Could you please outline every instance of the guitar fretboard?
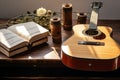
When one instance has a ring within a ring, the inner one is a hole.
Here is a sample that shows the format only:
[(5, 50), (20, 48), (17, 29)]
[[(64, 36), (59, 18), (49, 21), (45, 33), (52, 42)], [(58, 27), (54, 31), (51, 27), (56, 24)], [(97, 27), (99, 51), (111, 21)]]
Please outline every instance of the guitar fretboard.
[(90, 21), (89, 29), (91, 29), (96, 30), (97, 28), (98, 16), (99, 9), (101, 8), (102, 4), (102, 2), (93, 2), (92, 5), (92, 9)]
[(93, 29), (96, 30), (97, 28), (98, 17), (98, 13), (99, 9), (93, 9), (91, 15), (90, 22), (89, 29)]

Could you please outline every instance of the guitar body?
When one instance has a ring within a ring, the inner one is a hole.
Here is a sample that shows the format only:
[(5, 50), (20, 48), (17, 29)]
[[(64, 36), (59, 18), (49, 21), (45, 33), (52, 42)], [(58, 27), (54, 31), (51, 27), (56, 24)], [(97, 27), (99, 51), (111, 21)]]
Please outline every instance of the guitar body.
[[(98, 26), (98, 31), (99, 29), (102, 33), (102, 35), (100, 36), (95, 37), (93, 36), (89, 36), (83, 33), (84, 30), (88, 28), (88, 25), (85, 25), (80, 24), (73, 26), (73, 28), (74, 34), (62, 44), (62, 52), (61, 56), (63, 64), (70, 68), (79, 70), (92, 71), (111, 71), (117, 69), (119, 67), (118, 62), (119, 62), (120, 48), (118, 44), (110, 37), (110, 35), (112, 32), (112, 28), (103, 26)], [(101, 42), (103, 43), (104, 41), (104, 45), (86, 45), (78, 44), (78, 41), (88, 41), (97, 42)]]

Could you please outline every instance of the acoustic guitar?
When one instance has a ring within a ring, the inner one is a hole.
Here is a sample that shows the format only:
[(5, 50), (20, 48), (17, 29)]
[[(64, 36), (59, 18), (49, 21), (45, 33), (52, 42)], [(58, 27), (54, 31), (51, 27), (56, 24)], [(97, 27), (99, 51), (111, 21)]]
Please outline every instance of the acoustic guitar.
[[(92, 28), (89, 26), (91, 26), (91, 22), (90, 25), (86, 24), (80, 24), (73, 26), (73, 28), (74, 34), (64, 42), (63, 43), (61, 48), (62, 48), (61, 58), (64, 65), (65, 65), (70, 68), (79, 70), (92, 71), (110, 71), (115, 70), (120, 67), (119, 66), (118, 63), (119, 65), (120, 48), (119, 46), (114, 39), (111, 38), (112, 28), (107, 26), (97, 26), (97, 28), (96, 29), (96, 24), (92, 24)], [(96, 2), (92, 3), (96, 5), (101, 4), (102, 3)], [(93, 21), (94, 22), (93, 18), (91, 17), (92, 20), (89, 22)], [(95, 7), (95, 9), (97, 8), (98, 10), (98, 7)], [(95, 15), (94, 13), (90, 15)], [(99, 16), (95, 16), (97, 17)], [(94, 18), (96, 19), (98, 18)]]

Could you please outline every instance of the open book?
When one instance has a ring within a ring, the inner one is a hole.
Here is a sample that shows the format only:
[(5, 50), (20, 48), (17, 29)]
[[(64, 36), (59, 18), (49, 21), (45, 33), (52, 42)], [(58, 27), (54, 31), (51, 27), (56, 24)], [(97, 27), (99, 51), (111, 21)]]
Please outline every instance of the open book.
[(8, 27), (7, 29), (0, 29), (0, 51), (9, 57), (10, 57), (16, 54), (23, 52), (27, 50), (31, 47), (33, 47), (46, 42), (48, 41), (49, 30), (46, 29), (38, 24), (34, 22), (25, 22), (27, 23), (22, 23), (13, 25)]

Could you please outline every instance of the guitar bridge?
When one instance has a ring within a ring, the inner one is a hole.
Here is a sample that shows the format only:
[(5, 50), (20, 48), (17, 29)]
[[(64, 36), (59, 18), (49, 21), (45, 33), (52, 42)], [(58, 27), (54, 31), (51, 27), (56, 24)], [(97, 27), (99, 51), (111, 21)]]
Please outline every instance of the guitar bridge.
[(78, 41), (78, 44), (83, 45), (93, 45), (100, 46), (104, 46), (106, 44), (103, 42), (99, 42), (87, 41)]

